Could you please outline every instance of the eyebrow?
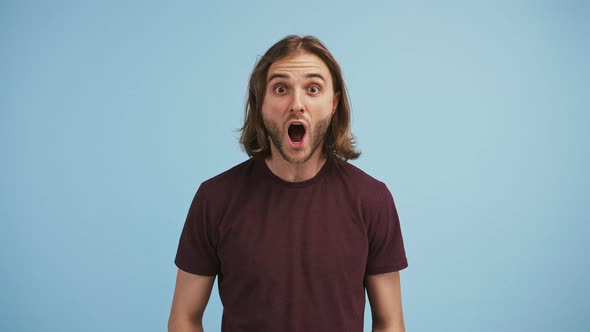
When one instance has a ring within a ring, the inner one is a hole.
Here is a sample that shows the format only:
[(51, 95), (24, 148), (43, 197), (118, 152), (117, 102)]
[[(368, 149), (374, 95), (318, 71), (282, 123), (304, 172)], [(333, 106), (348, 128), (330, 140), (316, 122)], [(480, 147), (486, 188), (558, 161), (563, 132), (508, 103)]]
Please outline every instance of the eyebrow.
[[(271, 75), (268, 80), (267, 83), (276, 78), (284, 78), (288, 79), (289, 77), (288, 75), (279, 73), (275, 73)], [(327, 81), (325, 79), (321, 74), (317, 73), (310, 73), (305, 76), (307, 78), (318, 78), (325, 82)]]

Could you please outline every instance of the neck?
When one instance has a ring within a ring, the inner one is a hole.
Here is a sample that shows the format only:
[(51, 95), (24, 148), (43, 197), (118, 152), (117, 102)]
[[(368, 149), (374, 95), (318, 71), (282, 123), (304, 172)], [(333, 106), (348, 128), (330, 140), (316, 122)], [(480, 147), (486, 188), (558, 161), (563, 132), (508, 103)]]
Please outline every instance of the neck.
[(281, 157), (278, 151), (271, 151), (274, 152), (271, 156), (266, 158), (265, 161), (271, 172), (280, 178), (288, 182), (299, 182), (308, 180), (314, 177), (320, 170), (327, 160), (320, 149), (318, 149), (309, 160), (303, 163), (297, 164), (289, 162), (282, 158)]

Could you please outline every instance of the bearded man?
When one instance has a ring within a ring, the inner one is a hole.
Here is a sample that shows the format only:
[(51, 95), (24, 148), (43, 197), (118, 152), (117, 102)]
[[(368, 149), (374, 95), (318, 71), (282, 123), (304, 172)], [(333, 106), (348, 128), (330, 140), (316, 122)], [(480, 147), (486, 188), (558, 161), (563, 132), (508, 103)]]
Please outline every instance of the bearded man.
[(301, 331), (341, 332), (346, 331), (363, 332), (366, 290), (370, 302), (374, 331), (404, 331), (399, 271), (408, 266), (397, 210), (388, 186), (347, 162), (359, 156), (350, 127), (350, 107), (340, 67), (326, 47), (314, 36), (287, 36), (272, 46), (256, 64), (249, 81), (249, 92), (240, 142), (250, 158), (201, 184), (192, 201), (180, 238), (175, 261), (178, 271), (168, 331), (202, 331), (202, 318), (216, 275), (220, 298), (223, 305), (222, 332)]

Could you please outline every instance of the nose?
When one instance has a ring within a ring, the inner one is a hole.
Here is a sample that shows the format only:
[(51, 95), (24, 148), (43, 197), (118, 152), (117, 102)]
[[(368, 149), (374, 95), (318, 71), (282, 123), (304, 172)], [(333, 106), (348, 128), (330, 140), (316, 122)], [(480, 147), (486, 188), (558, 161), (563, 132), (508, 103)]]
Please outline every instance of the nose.
[(304, 110), (304, 106), (303, 99), (304, 97), (302, 92), (297, 89), (292, 93), (292, 98), (290, 108), (290, 112), (303, 112)]

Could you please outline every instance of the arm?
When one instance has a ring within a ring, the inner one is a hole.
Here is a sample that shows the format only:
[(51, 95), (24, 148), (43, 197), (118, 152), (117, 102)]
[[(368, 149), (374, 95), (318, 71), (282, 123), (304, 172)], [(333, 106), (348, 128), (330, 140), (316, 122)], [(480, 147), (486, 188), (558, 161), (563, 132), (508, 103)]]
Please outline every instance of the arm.
[(395, 272), (383, 273), (366, 276), (366, 284), (367, 292), (371, 308), (373, 323), (373, 332), (405, 332), (401, 299), (400, 273), (397, 271)]
[(204, 276), (188, 273), (178, 268), (176, 284), (170, 315), (168, 322), (168, 332), (203, 332), (202, 321), (202, 317), (209, 299), (214, 281), (216, 276)]

